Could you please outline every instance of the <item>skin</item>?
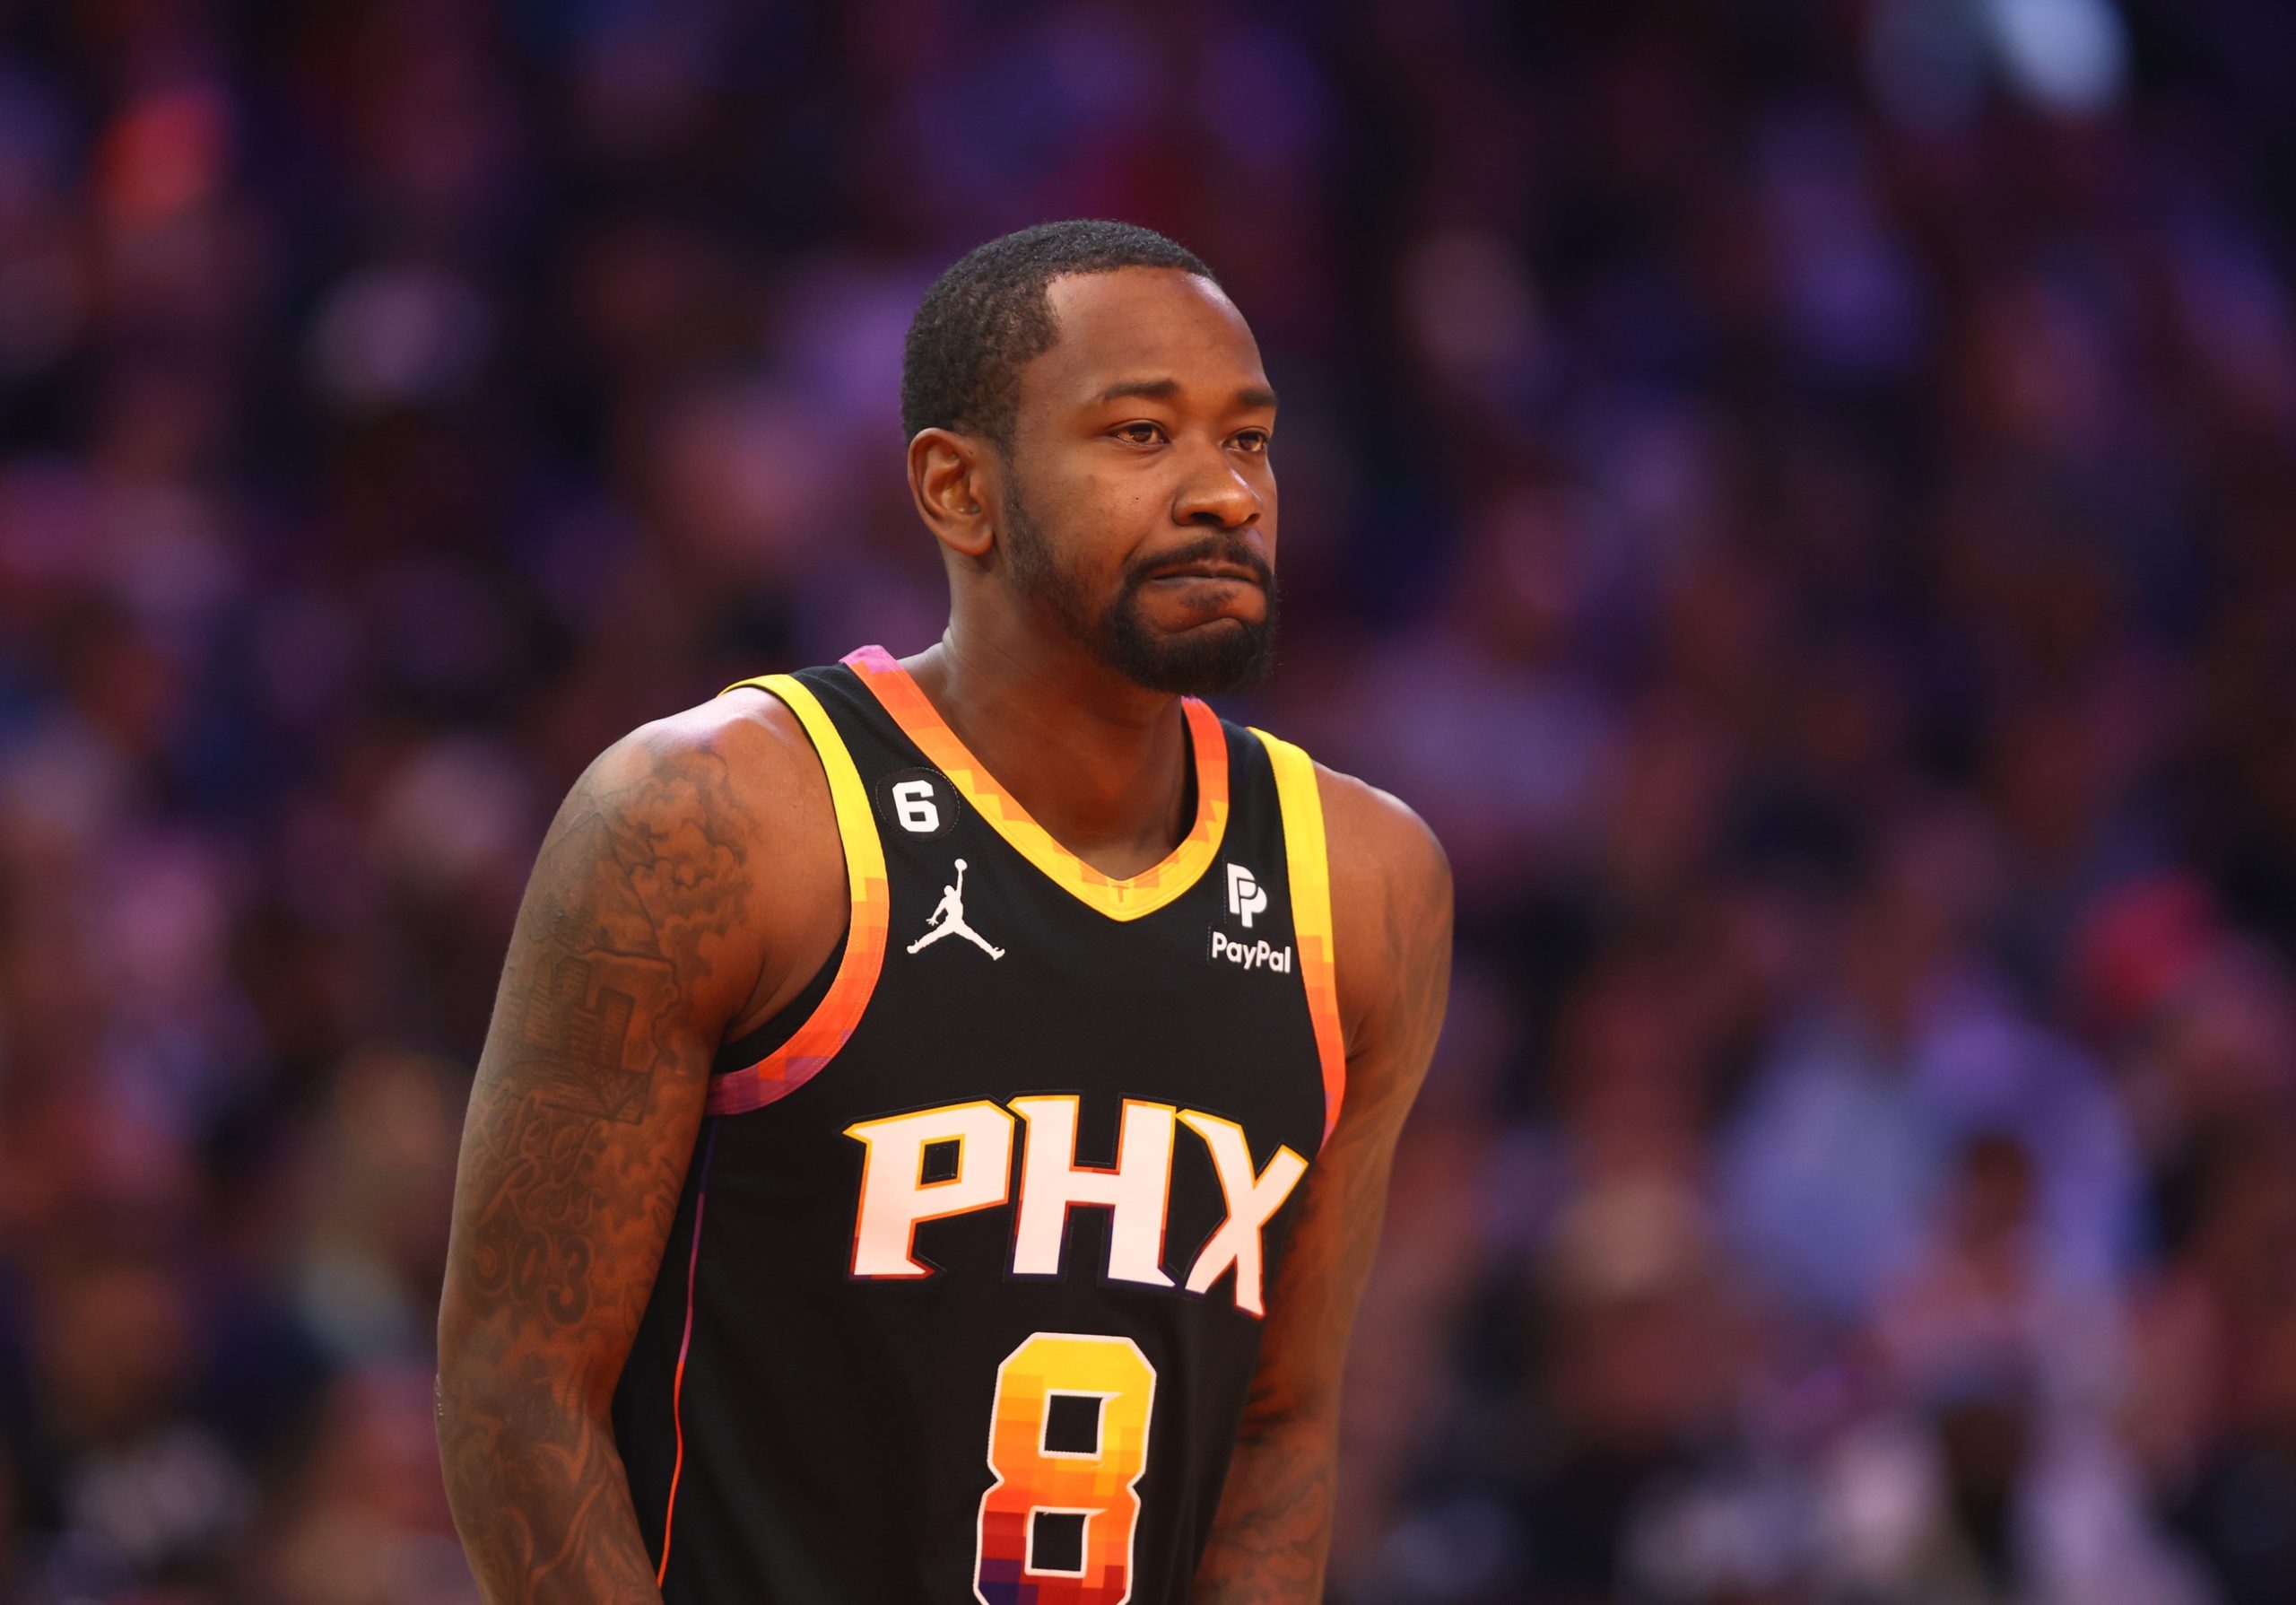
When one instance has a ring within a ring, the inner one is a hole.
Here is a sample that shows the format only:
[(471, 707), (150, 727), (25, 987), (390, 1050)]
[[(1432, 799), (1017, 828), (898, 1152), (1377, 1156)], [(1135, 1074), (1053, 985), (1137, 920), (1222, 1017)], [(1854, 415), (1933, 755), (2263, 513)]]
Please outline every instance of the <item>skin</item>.
[[(439, 1435), (450, 1501), (471, 1562), (491, 1602), (659, 1601), (607, 1419), (610, 1400), (657, 1269), (700, 1119), (713, 1051), (778, 1011), (828, 957), (846, 921), (843, 869), (825, 777), (795, 717), (762, 693), (739, 693), (642, 728), (610, 748), (578, 782), (551, 826), (519, 915), (465, 1126), (440, 1325)], [(1048, 292), (1062, 337), (1023, 370), (1011, 453), (962, 432), (923, 430), (909, 449), (911, 493), (947, 563), (953, 606), (944, 638), (905, 665), (949, 724), (1055, 837), (1103, 872), (1126, 877), (1161, 860), (1189, 826), (1183, 716), (1178, 701), (1118, 676), (1013, 581), (996, 534), (1018, 494), (1083, 594), (1113, 600), (1125, 575), (1213, 537), (1274, 560), (1278, 502), (1268, 446), (1275, 406), (1248, 326), (1216, 287), (1177, 271), (1131, 270), (1056, 280)], [(1318, 766), (1331, 857), (1337, 978), (1349, 1073), (1342, 1119), (1309, 1173), (1222, 1500), (1191, 1597), (1201, 1605), (1319, 1601), (1331, 1521), (1340, 1376), (1353, 1317), (1376, 1246), (1394, 1145), (1432, 1051), (1448, 989), (1451, 884), (1439, 846), (1393, 797)], [(1208, 573), (1151, 580), (1139, 605), (1154, 632), (1235, 631), (1264, 615), (1267, 598), (1249, 578)]]

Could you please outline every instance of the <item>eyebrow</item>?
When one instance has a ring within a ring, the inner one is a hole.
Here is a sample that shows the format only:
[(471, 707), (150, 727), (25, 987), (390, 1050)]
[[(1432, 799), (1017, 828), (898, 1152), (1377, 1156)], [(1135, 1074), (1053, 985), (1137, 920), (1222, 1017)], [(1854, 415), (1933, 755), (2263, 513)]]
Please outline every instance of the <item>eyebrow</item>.
[[(1161, 379), (1128, 381), (1109, 387), (1096, 397), (1097, 404), (1128, 398), (1170, 400), (1179, 393), (1181, 387), (1176, 379), (1166, 377)], [(1273, 410), (1278, 406), (1277, 397), (1271, 388), (1257, 385), (1248, 385), (1238, 389), (1233, 399), (1240, 407)]]

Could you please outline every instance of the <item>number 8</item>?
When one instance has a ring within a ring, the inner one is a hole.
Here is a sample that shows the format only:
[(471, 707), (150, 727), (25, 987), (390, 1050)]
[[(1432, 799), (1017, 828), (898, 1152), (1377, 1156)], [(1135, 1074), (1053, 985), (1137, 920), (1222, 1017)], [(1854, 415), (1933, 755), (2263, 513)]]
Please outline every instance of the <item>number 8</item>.
[[(1039, 1332), (1022, 1342), (1000, 1365), (987, 1461), (996, 1479), (981, 1499), (974, 1592), (983, 1605), (1122, 1605), (1131, 1597), (1134, 1540), (1141, 1506), (1136, 1486), (1145, 1469), (1156, 1374), (1136, 1344), (1126, 1338)], [(1090, 1451), (1057, 1451), (1047, 1446), (1047, 1427), (1054, 1395), (1100, 1400), (1097, 1446)], [(1039, 1569), (1036, 1553), (1039, 1513), (1083, 1517), (1082, 1566), (1077, 1569)]]

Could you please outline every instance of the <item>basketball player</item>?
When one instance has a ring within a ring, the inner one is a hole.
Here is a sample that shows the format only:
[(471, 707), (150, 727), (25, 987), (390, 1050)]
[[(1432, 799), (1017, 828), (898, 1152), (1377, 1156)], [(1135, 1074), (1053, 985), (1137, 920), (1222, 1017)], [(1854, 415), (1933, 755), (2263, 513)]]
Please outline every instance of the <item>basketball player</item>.
[(1194, 701), (1246, 687), (1266, 665), (1275, 608), (1274, 402), (1249, 328), (1203, 263), (1159, 234), (1082, 222), (1043, 226), (982, 246), (930, 290), (910, 329), (902, 385), (910, 488), (948, 568), (952, 614), (942, 641), (906, 660), (865, 647), (834, 666), (753, 681), (617, 742), (578, 782), (550, 830), (522, 906), (468, 1115), (440, 1324), (439, 1432), (454, 1515), (490, 1601), (736, 1605), (1139, 1605), (1319, 1601), (1333, 1505), (1338, 1383), (1401, 1123), (1431, 1052), (1447, 988), (1450, 885), (1438, 844), (1402, 804)]

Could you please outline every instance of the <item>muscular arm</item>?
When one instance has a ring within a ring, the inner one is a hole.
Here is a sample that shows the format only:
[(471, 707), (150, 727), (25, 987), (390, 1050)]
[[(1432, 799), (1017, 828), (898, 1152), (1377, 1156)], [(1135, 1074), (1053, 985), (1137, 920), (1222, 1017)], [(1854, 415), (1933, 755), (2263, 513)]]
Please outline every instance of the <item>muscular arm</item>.
[(751, 820), (728, 783), (728, 764), (707, 737), (667, 720), (610, 748), (573, 789), (552, 826), (524, 898), (474, 1086), (463, 1140), (439, 1332), (439, 1437), (452, 1512), (486, 1599), (494, 1605), (660, 1601), (607, 1420), (608, 1405), (654, 1280), (703, 1107), (710, 1059), (723, 1028), (758, 981)]
[(1329, 771), (1319, 772), (1332, 861), (1335, 942), (1348, 1061), (1341, 1118), (1307, 1178), (1300, 1213), (1272, 1294), (1261, 1354), (1210, 1540), (1195, 1580), (1193, 1605), (1311, 1605), (1320, 1601), (1335, 1495), (1339, 1384), (1353, 1317), (1376, 1251), (1396, 1140), (1433, 1051), (1448, 992), (1451, 920), (1451, 880), (1439, 847), (1419, 820), (1394, 798)]

